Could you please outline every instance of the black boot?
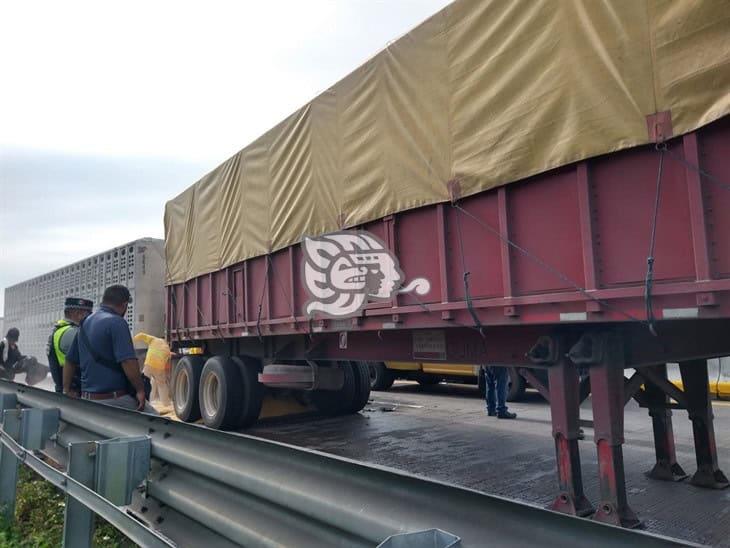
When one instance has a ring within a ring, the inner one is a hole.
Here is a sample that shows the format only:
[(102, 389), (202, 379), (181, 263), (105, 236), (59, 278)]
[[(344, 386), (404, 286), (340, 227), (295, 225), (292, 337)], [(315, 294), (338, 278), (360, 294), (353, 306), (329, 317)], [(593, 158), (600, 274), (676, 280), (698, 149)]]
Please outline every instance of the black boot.
[(514, 419), (517, 417), (516, 413), (508, 412), (510, 411), (506, 411), (501, 413), (500, 413), (496, 416), (500, 419)]

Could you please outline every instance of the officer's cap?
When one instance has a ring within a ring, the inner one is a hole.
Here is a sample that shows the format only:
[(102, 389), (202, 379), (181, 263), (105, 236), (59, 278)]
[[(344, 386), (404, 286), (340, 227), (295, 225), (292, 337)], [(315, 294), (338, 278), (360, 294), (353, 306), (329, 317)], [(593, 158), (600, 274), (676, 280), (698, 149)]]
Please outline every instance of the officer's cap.
[(93, 308), (93, 301), (86, 299), (71, 297), (65, 299), (64, 305), (64, 309), (68, 309), (71, 308), (91, 311)]

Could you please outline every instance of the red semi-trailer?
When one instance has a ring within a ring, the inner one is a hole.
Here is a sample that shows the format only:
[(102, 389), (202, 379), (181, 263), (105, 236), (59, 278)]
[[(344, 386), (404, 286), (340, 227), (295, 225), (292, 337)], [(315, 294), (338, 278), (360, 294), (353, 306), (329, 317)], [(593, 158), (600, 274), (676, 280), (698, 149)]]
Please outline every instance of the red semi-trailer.
[[(628, 527), (640, 524), (626, 500), (622, 453), (624, 404), (633, 398), (649, 410), (654, 429), (656, 463), (649, 475), (670, 482), (687, 476), (675, 457), (670, 409), (686, 409), (693, 424), (698, 465), (691, 481), (700, 487), (725, 488), (729, 482), (718, 466), (708, 388), (707, 359), (730, 354), (730, 129), (730, 94), (727, 14), (704, 7), (708, 21), (717, 16), (723, 48), (707, 49), (712, 41), (702, 40), (705, 68), (693, 67), (664, 86), (658, 73), (651, 82), (650, 99), (638, 124), (610, 118), (628, 115), (617, 104), (612, 111), (610, 90), (590, 85), (587, 96), (577, 89), (567, 110), (555, 111), (541, 95), (525, 112), (538, 112), (534, 134), (574, 116), (573, 126), (552, 134), (556, 141), (540, 142), (522, 128), (499, 130), (518, 135), (504, 150), (490, 140), (477, 164), (462, 135), (468, 129), (478, 144), (487, 135), (476, 121), (464, 121), (457, 108), (466, 89), (474, 91), (475, 82), (452, 80), (445, 176), (428, 171), (422, 200), (398, 202), (400, 188), (410, 193), (409, 158), (387, 156), (387, 147), (372, 155), (372, 170), (389, 168), (373, 180), (346, 148), (355, 139), (368, 155), (368, 137), (342, 129), (335, 160), (322, 158), (323, 115), (319, 98), (168, 205), (165, 222), (168, 244), (167, 337), (184, 357), (176, 365), (172, 381), (176, 410), (183, 420), (202, 418), (209, 427), (240, 428), (257, 420), (265, 392), (293, 391), (331, 415), (362, 410), (369, 396), (368, 361), (428, 361), (448, 363), (483, 363), (516, 367), (550, 401), (558, 467), (559, 493), (551, 508)], [(491, 25), (484, 16), (506, 7), (499, 3), (458, 2), (399, 41), (410, 48), (432, 25), (456, 58), (467, 24)], [(595, 508), (583, 494), (578, 444), (578, 407), (591, 394), (602, 498)], [(659, 67), (669, 48), (661, 27), (677, 18), (674, 33), (682, 25), (680, 3), (651, 30), (651, 54)], [(338, 131), (349, 123), (347, 95), (355, 86), (347, 79), (334, 90)], [(370, 68), (389, 82), (388, 59), (398, 57), (397, 42)], [(680, 362), (683, 391), (666, 380), (667, 362)], [(528, 26), (544, 27), (530, 2), (518, 2)], [(319, 188), (319, 177), (334, 164), (340, 187)], [(577, 82), (614, 74), (576, 65)], [(415, 143), (424, 134), (413, 116), (401, 128)], [(437, 148), (416, 143), (418, 165), (439, 163), (423, 151)], [(642, 71), (612, 65), (630, 87)], [(709, 87), (681, 88), (704, 69)], [(693, 51), (688, 29), (675, 51)], [(300, 201), (312, 207), (303, 215), (286, 217)], [(487, 53), (477, 34), (470, 56)], [(675, 87), (698, 102), (671, 99)], [(263, 209), (269, 212), (265, 222), (245, 224)], [(495, 109), (482, 120), (486, 129), (499, 114)], [(398, 95), (385, 85), (383, 105)], [(355, 125), (362, 130), (371, 113), (365, 112)], [(371, 213), (361, 214), (360, 206), (373, 199)], [(547, 3), (548, 9), (565, 10), (568, 3)], [(346, 197), (364, 176), (355, 199)], [(369, 82), (368, 65), (356, 77)], [(378, 103), (378, 90), (363, 94)], [(650, 15), (662, 8), (649, 0)], [(521, 169), (539, 156), (539, 166)], [(312, 141), (298, 149), (302, 134)], [(623, 36), (605, 54), (613, 55)], [(375, 113), (372, 124), (386, 123)], [(598, 147), (584, 143), (596, 136)], [(423, 116), (436, 116), (426, 105)], [(678, 56), (668, 66), (677, 71)], [(483, 82), (485, 96), (494, 91)], [(594, 25), (602, 15), (591, 12)]]

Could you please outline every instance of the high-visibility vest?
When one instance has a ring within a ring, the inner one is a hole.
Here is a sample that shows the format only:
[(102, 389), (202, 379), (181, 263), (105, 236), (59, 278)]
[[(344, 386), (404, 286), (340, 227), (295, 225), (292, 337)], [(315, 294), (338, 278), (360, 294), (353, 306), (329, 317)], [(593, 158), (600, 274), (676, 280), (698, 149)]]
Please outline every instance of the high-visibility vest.
[(61, 367), (65, 366), (66, 355), (61, 351), (60, 344), (61, 339), (65, 332), (72, 328), (74, 324), (64, 319), (65, 320), (60, 320), (56, 323), (52, 338), (52, 348), (58, 362)]

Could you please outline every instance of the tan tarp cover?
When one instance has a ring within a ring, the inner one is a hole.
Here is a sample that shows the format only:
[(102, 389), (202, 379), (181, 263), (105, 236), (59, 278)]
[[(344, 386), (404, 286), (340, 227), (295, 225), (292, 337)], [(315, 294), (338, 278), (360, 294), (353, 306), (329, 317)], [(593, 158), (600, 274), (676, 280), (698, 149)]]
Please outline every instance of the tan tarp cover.
[(649, 142), (646, 115), (669, 110), (675, 135), (691, 131), (728, 113), (730, 109), (730, 1), (719, 0), (458, 0), (401, 38), (166, 204), (165, 221), (168, 283), (179, 282), (300, 241), (304, 235), (315, 235), (358, 224), (411, 208), (449, 200), (447, 182), (458, 179), (462, 195), (469, 195), (582, 159)]

